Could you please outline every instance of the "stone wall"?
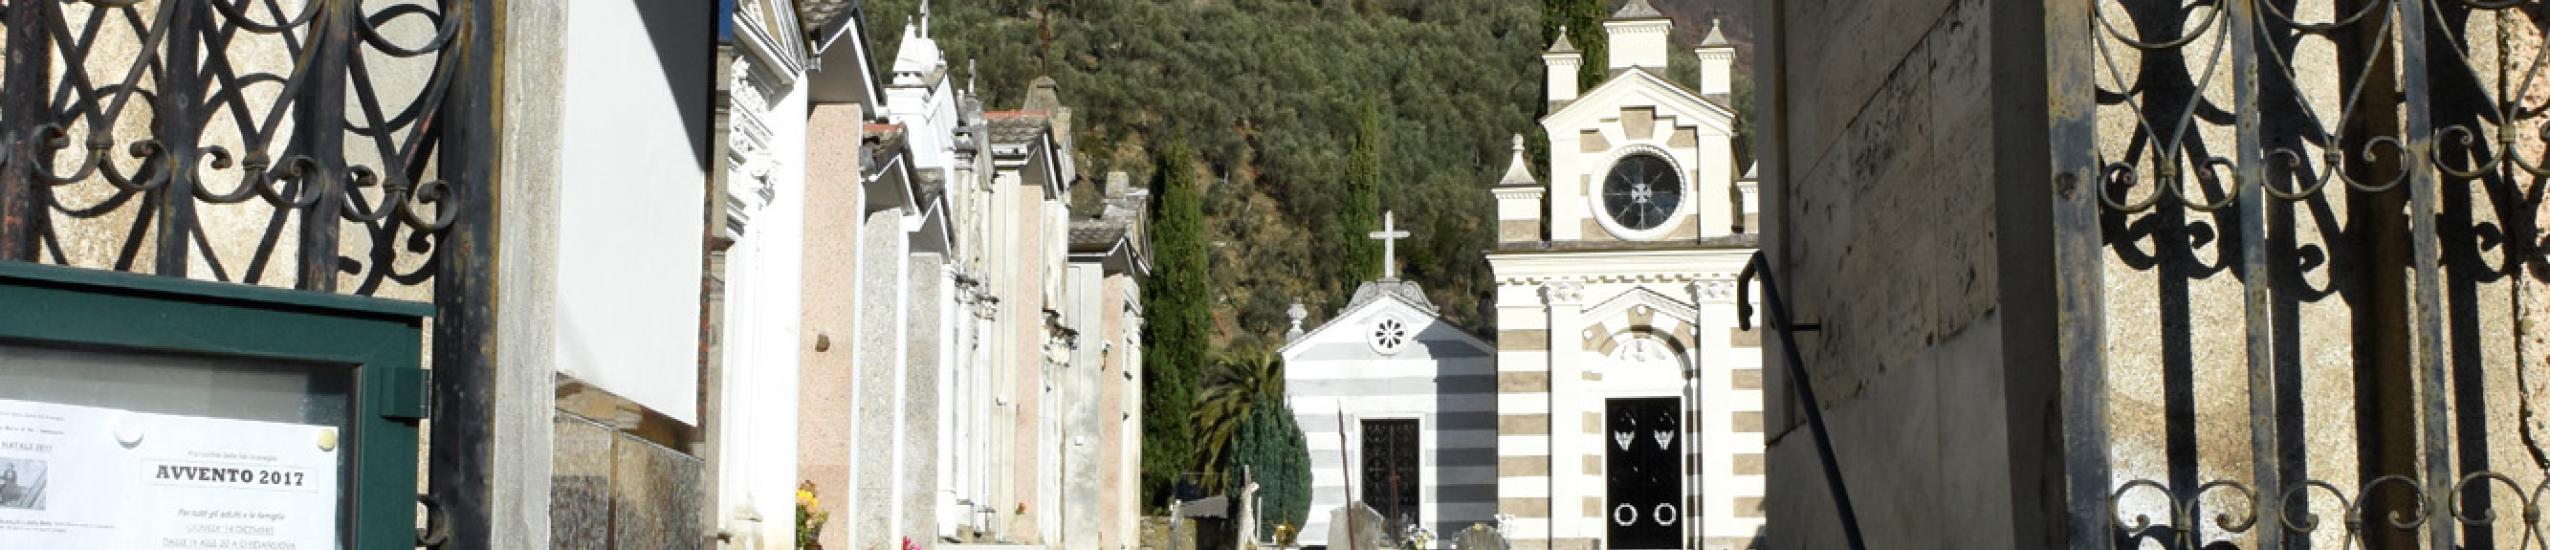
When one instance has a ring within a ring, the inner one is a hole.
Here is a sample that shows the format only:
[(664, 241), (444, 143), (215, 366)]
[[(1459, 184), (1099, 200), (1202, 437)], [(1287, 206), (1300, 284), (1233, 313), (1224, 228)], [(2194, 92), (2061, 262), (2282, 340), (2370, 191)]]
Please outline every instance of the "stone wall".
[(900, 495), (894, 462), (903, 443), (895, 437), (896, 424), (904, 409), (896, 391), (903, 366), (898, 350), (902, 347), (904, 335), (900, 310), (909, 298), (903, 293), (907, 265), (906, 242), (901, 211), (891, 209), (867, 214), (861, 233), (859, 264), (858, 346), (853, 367), (856, 373), (854, 415), (856, 426), (850, 448), (855, 503), (851, 516), (835, 519), (849, 523), (852, 548), (895, 547), (900, 541), (893, 537), (901, 526), (894, 513)]
[(1766, 341), (1769, 451), (1768, 548), (1841, 548), (1841, 531), (1813, 440), (1803, 427), (1802, 406), (1819, 407), (1830, 426), (1842, 472), (1870, 547), (2038, 548), (2022, 527), (2045, 508), (2028, 502), (2044, 491), (2011, 458), (2043, 437), (2012, 426), (2020, 401), (2050, 399), (2035, 392), (2012, 399), (2013, 349), (2035, 337), (2012, 334), (2046, 323), (2021, 323), (2002, 313), (2008, 292), (2039, 280), (2011, 280), (2013, 270), (2046, 278), (2046, 269), (2005, 262), (2032, 240), (2010, 237), (2004, 203), (2015, 182), (2042, 176), (2009, 172), (2031, 153), (2006, 145), (2031, 129), (2015, 122), (2034, 104), (2033, 132), (2042, 148), (2043, 85), (2008, 80), (2041, 61), (2011, 43), (2042, 39), (2010, 21), (2032, 9), (1981, 0), (1924, 0), (1876, 3), (1826, 0), (1784, 3), (1773, 17), (1758, 67), (1778, 67), (1776, 74), (1756, 75), (1764, 96), (1765, 181), (1765, 216), (1765, 247), (1796, 323), (1822, 323), (1821, 331), (1797, 333), (1797, 347), (1822, 402), (1808, 405), (1795, 398), (1777, 341)]
[(901, 488), (903, 533), (917, 541), (937, 540), (940, 461), (950, 459), (939, 454), (939, 432), (942, 428), (940, 399), (961, 396), (941, 396), (939, 380), (944, 372), (941, 361), (941, 316), (947, 312), (943, 304), (948, 289), (945, 254), (922, 251), (908, 256), (909, 311), (903, 322), (906, 333), (906, 368), (904, 375), (903, 429), (901, 435)]
[(818, 539), (827, 547), (847, 547), (852, 489), (850, 449), (853, 441), (854, 340), (857, 336), (857, 271), (838, 268), (857, 261), (862, 228), (859, 217), (840, 213), (860, 212), (865, 205), (859, 180), (858, 148), (865, 118), (858, 104), (816, 106), (808, 121), (807, 210), (833, 214), (808, 216), (804, 254), (810, 260), (803, 265), (802, 339), (798, 369), (799, 420), (796, 429), (799, 477), (813, 484), (826, 512), (833, 518)]
[(556, 438), (555, 477), (549, 486), (552, 496), (548, 515), (551, 525), (547, 547), (573, 550), (621, 548), (697, 548), (705, 539), (698, 512), (704, 503), (702, 460), (687, 453), (657, 445), (597, 421), (561, 411), (554, 418)]

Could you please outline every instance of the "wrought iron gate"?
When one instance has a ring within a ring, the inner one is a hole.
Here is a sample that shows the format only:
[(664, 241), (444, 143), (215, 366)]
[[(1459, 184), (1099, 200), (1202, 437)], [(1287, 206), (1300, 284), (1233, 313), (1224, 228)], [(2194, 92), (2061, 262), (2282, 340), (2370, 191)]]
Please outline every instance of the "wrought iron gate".
[[(2047, 16), (2060, 303), (2063, 311), (2064, 437), (2072, 546), (2078, 548), (2318, 547), (2545, 548), (2539, 508), (2550, 484), (2501, 473), (2485, 454), (2489, 442), (2518, 435), (2490, 433), (2487, 410), (2492, 372), (2529, 368), (2521, 355), (2482, 353), (2480, 338), (2520, 338), (2521, 323), (2481, 324), (2478, 286), (2519, 285), (2542, 274), (2537, 212), (2550, 171), (2544, 131), (2550, 90), (2542, 39), (2550, 11), (2538, 0), (2089, 0), (2049, 4)], [(2224, 398), (2232, 411), (2203, 426), (2198, 393)], [(2215, 362), (2196, 357), (2206, 340), (2238, 348)], [(2112, 339), (2162, 342), (2159, 348), (2109, 349)], [(2246, 441), (2205, 446), (2202, 437), (2240, 433)], [(2335, 339), (2311, 340), (2304, 332), (2340, 326)], [(2220, 332), (2204, 321), (2210, 309), (2224, 312)], [(2305, 329), (2314, 315), (2346, 320)]]
[(1, 8), (0, 70), (0, 261), (34, 262), (433, 302), (434, 399), (429, 505), (439, 510), (430, 539), (483, 548), (487, 541), (488, 386), (492, 369), (492, 167), (495, 160), (492, 8), (476, 0), (11, 0)]
[(1362, 420), (1363, 477), (1361, 484), (1363, 501), (1388, 518), (1388, 527), (1382, 531), (1395, 538), (1405, 536), (1407, 527), (1422, 525), (1422, 507), (1423, 473), (1418, 421), (1411, 419)]

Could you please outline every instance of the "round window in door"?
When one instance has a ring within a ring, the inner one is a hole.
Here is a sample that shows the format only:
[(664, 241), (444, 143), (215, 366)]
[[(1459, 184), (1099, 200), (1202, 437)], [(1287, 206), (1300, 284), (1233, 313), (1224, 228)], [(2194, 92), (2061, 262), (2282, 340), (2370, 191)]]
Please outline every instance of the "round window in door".
[(1605, 215), (1619, 227), (1632, 231), (1647, 231), (1662, 225), (1676, 212), (1682, 200), (1682, 180), (1672, 164), (1659, 156), (1647, 153), (1639, 153), (1624, 157), (1615, 163), (1605, 180), (1601, 200)]

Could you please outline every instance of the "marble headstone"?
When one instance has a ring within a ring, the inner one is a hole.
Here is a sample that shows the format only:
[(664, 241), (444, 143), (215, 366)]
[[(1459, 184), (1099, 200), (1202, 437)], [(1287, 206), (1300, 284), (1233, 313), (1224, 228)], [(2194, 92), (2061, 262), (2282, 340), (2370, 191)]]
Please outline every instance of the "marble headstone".
[[(1328, 547), (1334, 550), (1379, 550), (1395, 548), (1388, 533), (1383, 516), (1362, 502), (1351, 502), (1334, 510), (1329, 523)], [(1348, 529), (1350, 512), (1352, 516), (1352, 534)], [(1351, 541), (1357, 542), (1352, 545), (1346, 544)]]
[(1509, 545), (1504, 536), (1494, 528), (1484, 523), (1476, 523), (1455, 535), (1452, 541), (1456, 550), (1508, 550)]

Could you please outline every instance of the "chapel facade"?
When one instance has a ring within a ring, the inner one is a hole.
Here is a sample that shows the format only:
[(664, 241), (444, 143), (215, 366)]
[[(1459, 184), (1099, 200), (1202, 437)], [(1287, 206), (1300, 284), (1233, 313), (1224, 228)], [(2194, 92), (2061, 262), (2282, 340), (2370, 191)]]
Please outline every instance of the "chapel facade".
[(1757, 334), (1737, 329), (1736, 276), (1754, 252), (1755, 188), (1732, 156), (1735, 116), (1731, 100), (1734, 48), (1713, 28), (1697, 52), (1703, 80), (1696, 90), (1666, 78), (1671, 21), (1643, 0), (1633, 0), (1604, 23), (1609, 39), (1608, 79), (1579, 91), (1576, 76), (1584, 57), (1562, 36), (1544, 55), (1551, 108), (1541, 123), (1550, 143), (1549, 177), (1536, 180), (1518, 135), (1512, 165), (1495, 188), (1499, 242), (1488, 254), (1496, 286), (1496, 491), (1498, 516), (1517, 548), (1750, 548), (1763, 533), (1762, 357)]
[(1357, 287), (1348, 304), (1328, 321), (1306, 331), (1300, 325), (1308, 313), (1297, 303), (1291, 313), (1295, 324), (1279, 353), (1284, 361), (1285, 396), (1305, 439), (1312, 480), (1310, 502), (1296, 542), (1306, 547), (1342, 548), (1346, 531), (1338, 513), (1351, 499), (1368, 507), (1382, 519), (1380, 532), (1400, 538), (1419, 528), (1434, 534), (1434, 548), (1450, 548), (1453, 535), (1470, 526), (1493, 521), (1496, 510), (1495, 358), (1493, 345), (1445, 320), (1416, 283), (1396, 277), (1395, 239), (1411, 237), (1385, 212), (1383, 230), (1372, 235), (1385, 242), (1384, 274)]

